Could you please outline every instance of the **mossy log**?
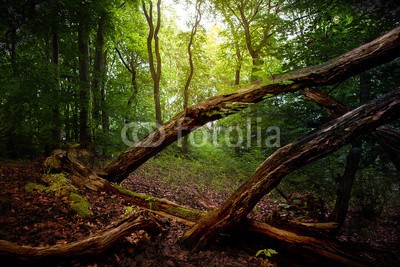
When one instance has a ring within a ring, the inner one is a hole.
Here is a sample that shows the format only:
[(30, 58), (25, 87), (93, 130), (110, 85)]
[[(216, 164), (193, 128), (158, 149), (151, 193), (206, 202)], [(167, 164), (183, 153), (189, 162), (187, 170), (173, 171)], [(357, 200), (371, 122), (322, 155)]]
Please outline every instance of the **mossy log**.
[(144, 215), (138, 212), (133, 214), (127, 218), (122, 220), (118, 223), (110, 228), (98, 233), (93, 234), (88, 237), (81, 240), (66, 244), (62, 244), (46, 247), (37, 247), (21, 246), (4, 240), (0, 240), (0, 259), (2, 263), (8, 262), (13, 264), (20, 263), (27, 263), (31, 264), (36, 261), (46, 261), (59, 260), (65, 258), (72, 258), (80, 256), (101, 254), (114, 245), (122, 241), (126, 236), (135, 231), (141, 230), (145, 230), (151, 233), (159, 233), (161, 229), (160, 225), (153, 217), (148, 214)]
[(96, 191), (100, 190), (107, 191), (114, 190), (106, 180), (98, 176), (94, 171), (87, 167), (78, 159), (80, 154), (84, 153), (86, 152), (75, 148), (70, 148), (72, 149), (62, 150), (58, 149), (53, 151), (51, 155), (45, 160), (44, 165), (47, 172), (66, 172), (70, 174), (70, 178), (72, 182), (76, 187), (80, 188), (85, 187), (92, 190)]

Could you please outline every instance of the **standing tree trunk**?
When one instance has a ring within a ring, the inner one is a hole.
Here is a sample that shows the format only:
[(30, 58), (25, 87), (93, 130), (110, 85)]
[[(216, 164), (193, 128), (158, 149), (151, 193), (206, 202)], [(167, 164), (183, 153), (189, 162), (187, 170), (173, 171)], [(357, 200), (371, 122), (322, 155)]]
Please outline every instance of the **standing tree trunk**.
[(104, 70), (104, 44), (105, 44), (104, 37), (104, 28), (106, 17), (105, 11), (104, 13), (103, 11), (98, 20), (98, 26), (95, 43), (95, 52), (93, 70), (92, 86), (93, 106), (93, 117), (95, 129), (94, 132), (95, 132), (97, 127), (100, 123), (101, 119), (101, 89), (103, 82), (104, 74), (103, 76)]
[[(155, 109), (156, 121), (159, 125), (163, 124), (161, 108), (160, 95), (161, 68), (161, 59), (158, 34), (161, 26), (161, 0), (158, 0), (156, 5), (157, 11), (157, 19), (156, 24), (154, 27), (153, 10), (153, 2), (149, 0), (150, 4), (148, 12), (144, 1), (142, 1), (142, 5), (144, 14), (149, 27), (149, 32), (147, 40), (147, 47), (149, 59), (149, 63), (151, 75), (153, 80)], [(154, 41), (154, 49), (155, 59), (154, 61), (153, 48), (153, 39)]]
[[(183, 110), (187, 109), (189, 105), (189, 88), (194, 74), (194, 70), (193, 55), (192, 49), (194, 38), (197, 32), (198, 27), (201, 20), (201, 0), (197, 0), (195, 10), (196, 8), (195, 21), (191, 31), (187, 48), (189, 59), (189, 73), (184, 87), (184, 91), (183, 95), (184, 97)], [(189, 153), (189, 148), (188, 139), (186, 135), (184, 138), (183, 136), (183, 141), (182, 146), (183, 154), (186, 155)]]
[[(361, 159), (362, 151), (362, 139), (359, 139), (352, 142), (352, 146), (350, 151), (348, 155), (344, 173), (339, 182), (336, 200), (333, 212), (334, 221), (338, 223), (338, 228), (341, 228), (345, 221), (348, 210), (353, 185), (359, 165)], [(360, 73), (360, 105), (365, 104), (369, 100), (370, 84), (370, 75), (366, 72)]]
[(79, 130), (80, 135), (79, 137), (81, 145), (84, 148), (91, 150), (93, 145), (92, 141), (92, 137), (90, 132), (89, 121), (90, 93), (89, 74), (89, 23), (86, 17), (81, 17), (78, 27), (78, 37), (79, 59), (79, 78), (80, 82), (79, 101), (79, 121), (80, 125)]
[(133, 107), (136, 102), (138, 93), (139, 91), (139, 87), (137, 81), (137, 72), (136, 68), (137, 62), (137, 57), (134, 52), (135, 51), (132, 51), (128, 62), (126, 61), (125, 60), (121, 52), (118, 48), (119, 47), (115, 47), (115, 49), (119, 57), (126, 69), (130, 72), (131, 76), (132, 93), (131, 94), (128, 100), (127, 104), (127, 108), (125, 118), (125, 123), (129, 123), (130, 121), (130, 117), (129, 115), (130, 111)]
[(245, 37), (245, 42), (249, 53), (252, 59), (252, 66), (251, 81), (253, 82), (259, 79), (259, 75), (256, 73), (260, 71), (260, 68), (263, 64), (262, 53), (262, 49), (265, 47), (272, 35), (271, 30), (272, 25), (268, 23), (261, 27), (262, 35), (258, 42), (256, 42), (255, 31), (253, 26), (256, 18), (260, 16), (261, 12), (264, 12), (264, 14), (278, 16), (281, 11), (281, 7), (282, 3), (278, 1), (276, 4), (272, 4), (271, 1), (258, 0), (255, 2), (243, 1), (239, 1), (239, 3), (235, 3), (235, 6), (231, 6), (230, 7), (228, 3), (228, 8), (232, 14), (236, 17), (240, 24), (243, 29)]
[(325, 127), (279, 149), (264, 161), (247, 181), (235, 191), (229, 199), (217, 210), (213, 212), (203, 219), (186, 233), (183, 240), (186, 245), (193, 247), (200, 247), (207, 243), (211, 238), (218, 234), (231, 228), (243, 220), (265, 194), (267, 194), (279, 184), (283, 177), (292, 171), (323, 157), (337, 150), (347, 143), (353, 140), (362, 134), (371, 130), (399, 116), (400, 112), (400, 88), (372, 102), (346, 114), (331, 122)]
[(54, 24), (51, 29), (52, 33), (52, 48), (53, 80), (54, 84), (52, 97), (54, 97), (52, 108), (53, 117), (52, 130), (52, 150), (59, 148), (62, 140), (62, 135), (61, 137), (62, 128), (60, 106), (61, 91), (60, 84), (60, 77), (59, 54), (59, 42), (58, 31), (57, 27), (54, 22)]
[[(15, 113), (16, 116), (10, 121), (10, 125), (5, 133), (6, 141), (6, 150), (10, 159), (15, 159), (17, 156), (17, 151), (16, 146), (17, 142), (16, 133), (18, 128), (18, 124), (20, 120), (17, 116), (20, 114)], [(16, 82), (19, 75), (19, 70), (17, 62), (17, 25), (11, 24), (9, 29), (10, 33), (10, 62), (12, 70), (12, 79)], [(9, 115), (14, 113), (10, 110)]]
[(100, 94), (101, 94), (101, 110), (102, 120), (101, 118), (102, 125), (102, 129), (105, 136), (108, 136), (109, 132), (110, 125), (108, 112), (107, 97), (106, 85), (107, 71), (107, 53), (108, 52), (104, 51), (103, 56), (103, 65), (104, 67), (102, 71), (103, 78), (102, 79)]
[(352, 189), (356, 174), (358, 170), (359, 164), (361, 159), (362, 149), (362, 140), (358, 139), (351, 143), (351, 148), (346, 160), (346, 164), (343, 176), (340, 179), (336, 195), (336, 200), (333, 212), (334, 221), (338, 223), (338, 229), (342, 226), (345, 221), (348, 209)]

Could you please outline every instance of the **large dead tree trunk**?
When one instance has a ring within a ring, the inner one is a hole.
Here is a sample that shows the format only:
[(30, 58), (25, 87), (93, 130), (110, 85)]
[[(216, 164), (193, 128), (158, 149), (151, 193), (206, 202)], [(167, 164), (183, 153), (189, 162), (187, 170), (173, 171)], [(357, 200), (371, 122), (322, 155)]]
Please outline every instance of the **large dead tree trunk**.
[[(263, 223), (250, 220), (246, 220), (233, 229), (233, 232), (250, 232), (255, 233), (260, 237), (271, 239), (281, 244), (289, 250), (294, 251), (301, 251), (309, 254), (316, 255), (322, 258), (326, 261), (354, 266), (358, 266), (363, 265), (361, 260), (345, 252), (337, 243), (313, 237), (304, 236)], [(178, 221), (187, 225), (192, 226), (208, 214), (201, 211), (179, 205), (170, 201), (143, 194), (139, 194), (117, 185), (115, 186), (121, 193), (130, 197), (129, 200), (139, 206), (157, 214)], [(314, 226), (303, 224), (307, 228), (315, 228)], [(334, 227), (334, 225), (330, 225), (330, 229)]]
[(43, 261), (55, 259), (60, 260), (60, 258), (69, 258), (87, 255), (95, 255), (103, 253), (112, 246), (122, 241), (126, 236), (135, 231), (140, 230), (147, 230), (151, 232), (161, 232), (161, 228), (155, 220), (146, 215), (145, 217), (137, 213), (136, 213), (118, 223), (110, 228), (81, 240), (67, 244), (63, 244), (46, 247), (35, 247), (21, 246), (4, 240), (0, 240), (0, 258), (3, 264), (8, 261), (14, 265), (18, 262), (29, 263), (31, 264), (35, 261)]
[[(397, 170), (400, 171), (400, 132), (394, 129), (388, 128), (382, 126), (378, 128), (374, 131), (369, 134), (375, 138), (382, 147)], [(331, 114), (334, 119), (344, 114), (349, 111), (347, 106), (342, 103), (334, 98), (318, 90), (314, 89), (307, 89), (302, 91), (302, 94), (309, 100), (314, 102), (320, 106), (327, 109)]]
[(328, 85), (336, 83), (363, 71), (394, 59), (400, 56), (400, 27), (397, 27), (383, 36), (338, 57), (322, 65), (303, 69), (292, 73), (272, 78), (273, 84), (265, 84), (260, 81), (252, 84), (233, 93), (217, 96), (190, 107), (150, 134), (132, 147), (122, 153), (119, 157), (104, 168), (100, 175), (110, 181), (121, 182), (133, 171), (140, 166), (150, 158), (181, 137), (185, 136), (199, 127), (207, 123), (235, 113), (247, 107), (247, 103), (256, 103), (261, 101), (267, 96), (297, 91), (311, 86), (322, 85)]
[(203, 245), (217, 234), (230, 228), (244, 219), (264, 195), (268, 193), (277, 186), (284, 176), (294, 170), (323, 157), (337, 150), (345, 144), (350, 142), (355, 138), (399, 116), (400, 114), (400, 88), (366, 105), (364, 105), (334, 120), (322, 129), (311, 133), (299, 140), (289, 144), (279, 149), (268, 158), (260, 165), (252, 176), (241, 186), (233, 194), (219, 209), (213, 212), (188, 231), (185, 235), (184, 239), (184, 243), (193, 247), (198, 247)]

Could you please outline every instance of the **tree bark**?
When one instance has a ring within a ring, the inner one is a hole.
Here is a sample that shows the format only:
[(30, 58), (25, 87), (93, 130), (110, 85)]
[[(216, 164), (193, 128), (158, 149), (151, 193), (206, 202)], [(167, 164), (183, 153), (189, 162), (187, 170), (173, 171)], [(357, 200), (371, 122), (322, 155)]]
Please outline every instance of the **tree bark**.
[[(107, 51), (104, 51), (103, 56), (103, 65), (104, 67), (102, 71), (103, 77), (100, 91), (101, 99), (101, 116), (102, 116), (101, 120), (102, 130), (104, 135), (108, 137), (110, 125), (109, 116), (109, 112), (107, 102), (106, 79), (107, 81)], [(102, 153), (106, 155), (106, 152)]]
[(90, 132), (89, 121), (90, 92), (89, 75), (89, 23), (86, 18), (82, 17), (80, 20), (78, 27), (78, 37), (79, 59), (79, 77), (80, 81), (79, 100), (79, 121), (80, 125), (79, 129), (81, 146), (87, 149), (92, 149), (92, 137)]
[[(352, 147), (348, 155), (344, 173), (339, 182), (336, 196), (336, 200), (333, 212), (334, 220), (338, 224), (338, 228), (341, 228), (345, 221), (348, 210), (353, 185), (359, 166), (362, 154), (362, 149), (363, 139), (357, 139), (351, 143)], [(360, 74), (360, 105), (367, 103), (370, 99), (371, 78), (367, 71)]]
[(43, 261), (58, 260), (61, 258), (70, 258), (88, 255), (97, 255), (103, 253), (112, 246), (122, 241), (126, 236), (135, 231), (140, 230), (147, 230), (151, 232), (161, 232), (161, 229), (157, 222), (147, 214), (146, 217), (137, 213), (136, 213), (121, 221), (109, 229), (107, 229), (99, 233), (93, 234), (86, 238), (81, 240), (66, 244), (50, 246), (51, 247), (35, 247), (21, 246), (4, 240), (0, 240), (0, 259), (2, 259), (2, 263), (9, 261), (15, 265), (17, 262), (21, 263), (32, 264), (32, 262)]
[(115, 47), (115, 49), (119, 57), (126, 69), (130, 72), (131, 76), (132, 93), (129, 98), (127, 104), (127, 108), (125, 118), (125, 122), (128, 123), (130, 122), (130, 117), (129, 115), (131, 110), (136, 102), (138, 93), (139, 91), (139, 87), (137, 81), (137, 73), (136, 66), (137, 64), (136, 59), (138, 56), (132, 51), (128, 62), (126, 61), (125, 60), (121, 52), (118, 48), (119, 47)]
[(62, 125), (61, 121), (60, 100), (61, 96), (60, 77), (59, 54), (60, 54), (59, 49), (59, 42), (58, 29), (54, 22), (51, 28), (52, 34), (52, 56), (53, 78), (54, 85), (53, 90), (53, 94), (52, 94), (54, 98), (52, 106), (53, 119), (52, 128), (52, 150), (60, 147), (62, 139)]
[[(187, 48), (189, 65), (189, 71), (185, 84), (183, 94), (183, 110), (187, 109), (189, 105), (189, 89), (194, 73), (194, 69), (193, 54), (192, 49), (195, 35), (196, 35), (199, 24), (201, 20), (201, 11), (200, 9), (201, 5), (201, 1), (196, 1), (195, 6), (196, 13), (195, 16), (195, 21), (191, 31)], [(183, 136), (183, 141), (182, 146), (183, 154), (186, 155), (189, 153), (189, 145), (188, 140), (186, 135), (184, 138)]]
[[(377, 141), (382, 147), (397, 170), (400, 171), (400, 133), (394, 129), (389, 128), (385, 127), (379, 127), (374, 131), (370, 133), (371, 136), (377, 140)], [(316, 103), (320, 106), (327, 109), (331, 113), (334, 119), (348, 112), (348, 108), (342, 103), (331, 96), (327, 95), (320, 91), (315, 89), (307, 89), (302, 91), (302, 94), (308, 99)]]
[(178, 139), (188, 134), (204, 124), (238, 112), (248, 107), (247, 103), (256, 103), (261, 101), (267, 96), (297, 91), (314, 85), (332, 85), (365, 70), (392, 60), (400, 56), (400, 27), (397, 27), (383, 36), (338, 57), (322, 65), (308, 68), (272, 78), (273, 84), (266, 85), (259, 81), (252, 84), (233, 93), (213, 97), (188, 108), (139, 142), (124, 152), (98, 174), (110, 181), (121, 182), (133, 171), (157, 153)]
[[(153, 4), (151, 0), (148, 12), (144, 1), (142, 1), (142, 6), (145, 17), (149, 27), (149, 32), (147, 40), (147, 47), (149, 59), (149, 63), (151, 75), (153, 80), (154, 90), (154, 97), (155, 109), (156, 121), (159, 125), (163, 124), (161, 108), (160, 95), (161, 67), (161, 58), (159, 44), (159, 39), (158, 35), (161, 25), (161, 0), (157, 0), (156, 9), (157, 7), (157, 19), (156, 24), (154, 27), (153, 10)], [(155, 59), (154, 61), (153, 48), (153, 39), (154, 41), (154, 49)]]
[(103, 82), (102, 80), (104, 77), (103, 73), (104, 71), (104, 46), (105, 42), (104, 37), (104, 31), (106, 16), (105, 12), (101, 13), (98, 20), (98, 25), (95, 43), (95, 53), (93, 67), (92, 91), (93, 99), (93, 119), (96, 125), (99, 125), (101, 120), (101, 87)]
[(183, 240), (186, 245), (196, 248), (201, 247), (217, 234), (227, 230), (244, 219), (264, 195), (273, 190), (288, 173), (335, 151), (364, 133), (372, 130), (387, 122), (396, 118), (400, 115), (400, 88), (368, 104), (349, 112), (326, 125), (323, 129), (310, 133), (299, 140), (289, 144), (279, 149), (263, 162), (249, 179), (241, 186), (235, 192), (220, 208), (203, 219), (186, 233)]
[(342, 228), (341, 227), (345, 221), (346, 217), (351, 196), (351, 193), (356, 174), (358, 170), (359, 164), (361, 159), (362, 149), (362, 140), (356, 140), (352, 142), (351, 148), (346, 160), (346, 164), (345, 168), (344, 173), (340, 179), (336, 195), (336, 200), (333, 212), (333, 217), (335, 222), (338, 223), (338, 228)]
[[(298, 251), (303, 251), (320, 257), (331, 262), (339, 263), (354, 266), (362, 266), (362, 261), (343, 251), (337, 243), (317, 238), (300, 235), (292, 232), (277, 228), (267, 224), (255, 221), (247, 220), (237, 226), (232, 232), (243, 232), (247, 233), (251, 232), (255, 233), (260, 237), (265, 237), (277, 241), (289, 250)], [(208, 214), (188, 207), (182, 206), (170, 201), (143, 194), (139, 194), (126, 189), (120, 186), (114, 185), (121, 193), (130, 197), (128, 201), (132, 201), (137, 205), (159, 215), (184, 223), (188, 226), (192, 226)], [(308, 229), (313, 228), (323, 227), (322, 231), (330, 230), (334, 228), (334, 224), (316, 225), (304, 224), (303, 227)]]

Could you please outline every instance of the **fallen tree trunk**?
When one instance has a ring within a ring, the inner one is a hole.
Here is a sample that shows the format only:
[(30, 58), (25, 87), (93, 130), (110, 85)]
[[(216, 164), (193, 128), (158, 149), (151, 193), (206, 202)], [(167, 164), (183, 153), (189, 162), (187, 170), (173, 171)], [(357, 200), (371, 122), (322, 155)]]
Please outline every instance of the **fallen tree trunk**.
[(88, 255), (97, 255), (103, 253), (112, 246), (122, 241), (126, 236), (135, 231), (140, 230), (146, 230), (152, 233), (161, 231), (160, 225), (152, 218), (149, 215), (143, 216), (138, 213), (136, 213), (121, 221), (111, 228), (96, 234), (93, 234), (86, 238), (75, 242), (46, 247), (35, 247), (21, 246), (4, 240), (0, 240), (0, 258), (3, 263), (9, 261), (15, 264), (18, 262), (23, 262), (32, 264), (32, 261), (50, 261), (54, 259), (67, 258)]
[[(370, 135), (375, 138), (382, 147), (397, 170), (400, 171), (400, 133), (394, 129), (389, 128), (382, 126), (371, 132)], [(307, 99), (314, 102), (320, 106), (327, 109), (335, 119), (349, 111), (348, 107), (339, 101), (317, 89), (306, 89), (301, 92)]]
[(63, 150), (58, 149), (53, 151), (51, 155), (45, 160), (44, 165), (45, 169), (49, 172), (59, 172), (66, 171), (71, 174), (71, 180), (76, 187), (80, 188), (85, 187), (91, 190), (97, 191), (101, 189), (101, 190), (106, 191), (113, 191), (114, 189), (106, 180), (100, 177), (92, 170), (88, 168), (78, 161), (78, 154), (83, 153), (82, 150), (71, 148), (73, 149)]
[(186, 245), (196, 248), (204, 245), (213, 237), (217, 234), (226, 231), (243, 220), (259, 201), (263, 196), (273, 190), (288, 173), (333, 152), (362, 134), (372, 130), (393, 119), (400, 115), (400, 88), (378, 99), (360, 107), (332, 121), (322, 129), (311, 133), (302, 138), (279, 149), (262, 163), (248, 180), (237, 189), (229, 199), (217, 210), (211, 213), (188, 231), (185, 235), (183, 241)]
[[(260, 237), (271, 239), (285, 246), (289, 250), (304, 251), (320, 257), (331, 262), (343, 264), (351, 266), (364, 266), (361, 260), (343, 251), (337, 243), (313, 237), (304, 236), (263, 223), (250, 220), (245, 220), (236, 226), (232, 231), (249, 232), (255, 233)], [(187, 207), (182, 206), (170, 201), (143, 194), (139, 194), (131, 191), (118, 185), (114, 186), (123, 194), (129, 196), (131, 201), (137, 205), (150, 211), (165, 217), (179, 221), (189, 226), (192, 226), (203, 218), (208, 215), (204, 212)], [(302, 226), (308, 229), (322, 228), (323, 231), (330, 230), (336, 226), (334, 223), (324, 224), (308, 224), (304, 223)]]
[(178, 139), (188, 134), (204, 124), (238, 112), (247, 107), (249, 103), (256, 103), (261, 101), (267, 96), (297, 91), (311, 86), (322, 85), (328, 85), (336, 83), (363, 71), (392, 60), (400, 56), (400, 27), (397, 27), (383, 36), (338, 57), (320, 66), (311, 67), (273, 78), (266, 84), (260, 81), (254, 83), (233, 93), (216, 96), (188, 108), (184, 112), (179, 114), (124, 152), (101, 171), (99, 175), (107, 180), (115, 182), (121, 182), (133, 171), (153, 156)]

